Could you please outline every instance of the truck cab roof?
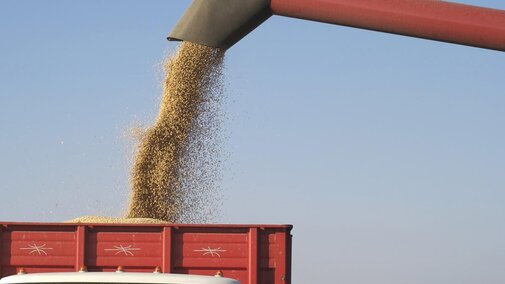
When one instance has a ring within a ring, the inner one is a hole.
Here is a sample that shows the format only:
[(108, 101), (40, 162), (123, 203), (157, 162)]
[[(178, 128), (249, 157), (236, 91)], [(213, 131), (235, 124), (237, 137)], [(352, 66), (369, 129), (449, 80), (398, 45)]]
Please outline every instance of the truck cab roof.
[(21, 274), (10, 276), (0, 279), (0, 284), (7, 284), (64, 283), (107, 283), (130, 284), (241, 284), (236, 280), (220, 277), (179, 274), (151, 273), (121, 272), (123, 273), (113, 272), (62, 272), (60, 273), (41, 273)]

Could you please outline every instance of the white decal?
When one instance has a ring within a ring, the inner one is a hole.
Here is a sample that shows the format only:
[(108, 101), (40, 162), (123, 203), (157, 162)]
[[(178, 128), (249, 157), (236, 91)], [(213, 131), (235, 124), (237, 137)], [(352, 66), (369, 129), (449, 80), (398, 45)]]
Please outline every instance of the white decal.
[(50, 248), (46, 247), (46, 244), (40, 245), (35, 244), (31, 245), (28, 245), (28, 247), (22, 248), (19, 249), (22, 250), (30, 250), (29, 255), (37, 253), (39, 255), (47, 255), (49, 254), (45, 251), (47, 250), (51, 250), (54, 248)]
[(105, 249), (105, 251), (113, 251), (117, 252), (114, 254), (117, 255), (121, 253), (124, 253), (124, 255), (129, 256), (127, 255), (134, 256), (133, 252), (131, 251), (138, 251), (141, 249), (139, 248), (132, 248), (132, 245), (126, 246), (121, 246), (123, 245), (116, 246), (115, 244), (114, 248), (109, 249)]
[(203, 252), (203, 254), (204, 256), (210, 254), (213, 258), (216, 254), (219, 258), (220, 257), (222, 256), (218, 253), (221, 252), (226, 252), (226, 250), (222, 250), (221, 247), (215, 248), (215, 249), (208, 247), (207, 248), (203, 248), (199, 250), (193, 250), (196, 252)]

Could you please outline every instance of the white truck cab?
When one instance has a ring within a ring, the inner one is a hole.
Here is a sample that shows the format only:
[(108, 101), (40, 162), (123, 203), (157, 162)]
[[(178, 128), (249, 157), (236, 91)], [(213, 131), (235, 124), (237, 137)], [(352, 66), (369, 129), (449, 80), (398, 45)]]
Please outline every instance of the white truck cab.
[(59, 273), (39, 273), (21, 274), (10, 276), (0, 279), (0, 284), (71, 284), (75, 283), (84, 284), (240, 284), (239, 281), (228, 278), (221, 277), (178, 274), (150, 273), (122, 272), (124, 273), (110, 272), (63, 272)]

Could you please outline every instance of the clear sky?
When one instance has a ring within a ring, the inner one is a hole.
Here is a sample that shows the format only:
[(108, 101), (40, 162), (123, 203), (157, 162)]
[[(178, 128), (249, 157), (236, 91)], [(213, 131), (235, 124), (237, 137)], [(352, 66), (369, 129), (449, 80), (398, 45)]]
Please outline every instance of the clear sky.
[[(293, 283), (400, 284), (505, 283), (505, 132), (505, 53), (278, 17), (273, 17), (227, 52), (226, 67), (227, 120), (226, 128), (228, 156), (222, 184), (224, 197), (220, 223), (294, 223)], [(149, 123), (156, 114), (161, 78), (158, 62), (177, 45), (164, 39), (190, 1), (90, 1), (38, 1), (0, 0), (0, 220), (19, 221), (61, 221), (84, 215), (121, 215), (128, 193), (129, 142), (124, 136), (125, 129), (137, 122)], [(467, 3), (505, 9), (505, 2), (496, 0), (474, 0)]]

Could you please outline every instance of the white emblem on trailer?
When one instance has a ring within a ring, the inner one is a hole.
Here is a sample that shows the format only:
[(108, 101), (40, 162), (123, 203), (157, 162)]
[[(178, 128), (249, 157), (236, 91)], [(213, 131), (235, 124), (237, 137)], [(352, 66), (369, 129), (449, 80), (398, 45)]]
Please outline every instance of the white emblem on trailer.
[(206, 247), (208, 248), (203, 248), (198, 250), (194, 250), (194, 252), (203, 252), (203, 256), (208, 255), (210, 254), (213, 258), (216, 254), (216, 256), (221, 257), (220, 252), (225, 252), (227, 251), (220, 248), (222, 247), (214, 248)]
[(52, 250), (53, 248), (46, 247), (47, 244), (40, 245), (34, 244), (30, 245), (27, 246), (29, 247), (21, 248), (19, 249), (22, 250), (30, 250), (29, 255), (34, 254), (43, 255), (47, 255), (49, 254), (45, 251), (48, 250)]
[(115, 245), (114, 248), (106, 249), (103, 250), (108, 251), (113, 251), (117, 252), (114, 254), (117, 255), (123, 253), (127, 256), (130, 255), (130, 256), (134, 256), (133, 252), (131, 251), (138, 251), (142, 249), (138, 248), (134, 248), (132, 247), (133, 245), (126, 246), (118, 245), (120, 246)]

